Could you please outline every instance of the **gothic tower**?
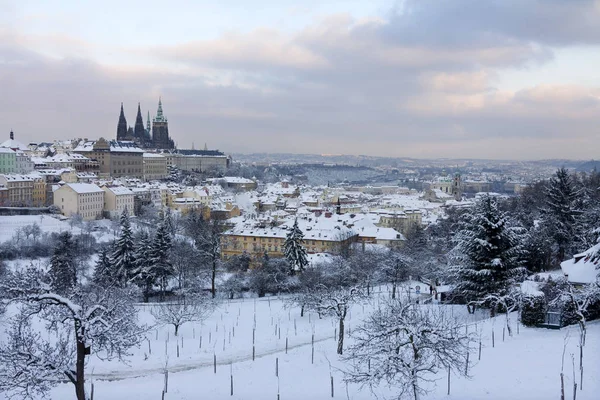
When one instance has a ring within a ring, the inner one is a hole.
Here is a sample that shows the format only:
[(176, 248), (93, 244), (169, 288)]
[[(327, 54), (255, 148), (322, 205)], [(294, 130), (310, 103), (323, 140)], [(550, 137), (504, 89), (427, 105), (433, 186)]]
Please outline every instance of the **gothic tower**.
[(163, 116), (162, 102), (160, 98), (159, 99), (157, 114), (153, 121), (152, 128), (152, 140), (154, 148), (163, 149), (174, 149), (174, 142), (170, 139), (168, 129), (168, 123), (167, 118)]
[(135, 125), (134, 128), (134, 133), (135, 141), (139, 143), (143, 143), (145, 140), (144, 141), (145, 135), (145, 130), (142, 116), (141, 112), (140, 103), (138, 103), (138, 108)]
[(117, 140), (126, 140), (128, 128), (127, 129), (127, 124), (123, 108), (123, 103), (121, 103), (121, 107), (119, 119), (117, 129)]

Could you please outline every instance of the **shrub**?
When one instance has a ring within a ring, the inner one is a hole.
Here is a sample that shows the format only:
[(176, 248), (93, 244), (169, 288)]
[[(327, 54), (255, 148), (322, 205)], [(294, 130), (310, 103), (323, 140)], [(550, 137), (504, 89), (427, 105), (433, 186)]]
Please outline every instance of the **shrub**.
[(540, 295), (541, 296), (530, 296), (526, 297), (523, 303), (521, 314), (521, 323), (526, 326), (536, 326), (545, 322), (546, 304), (545, 297)]

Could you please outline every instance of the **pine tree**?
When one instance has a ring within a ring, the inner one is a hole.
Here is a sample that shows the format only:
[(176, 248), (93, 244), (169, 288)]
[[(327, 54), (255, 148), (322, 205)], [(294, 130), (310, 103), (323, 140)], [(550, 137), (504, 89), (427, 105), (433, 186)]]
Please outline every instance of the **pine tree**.
[(130, 223), (129, 216), (127, 209), (124, 209), (120, 218), (121, 231), (118, 240), (116, 241), (111, 260), (114, 265), (115, 277), (118, 283), (123, 286), (132, 278), (132, 274), (135, 267), (134, 246), (133, 235)]
[(551, 233), (557, 247), (556, 256), (558, 262), (563, 261), (570, 251), (575, 235), (575, 228), (578, 218), (581, 214), (579, 203), (579, 192), (576, 187), (573, 178), (564, 167), (556, 171), (556, 175), (550, 180), (548, 189), (546, 191), (546, 204), (543, 210), (545, 223)]
[(152, 266), (151, 252), (152, 248), (152, 240), (146, 231), (141, 231), (136, 242), (135, 253), (135, 266), (133, 274), (133, 281), (141, 288), (144, 298), (144, 302), (148, 302), (151, 293), (156, 280)]
[(456, 279), (455, 292), (469, 303), (476, 302), (491, 294), (501, 294), (508, 290), (511, 284), (523, 276), (525, 269), (521, 266), (523, 253), (516, 229), (507, 225), (507, 215), (499, 211), (496, 199), (486, 195), (478, 199), (473, 210), (465, 215), (461, 225), (462, 229), (455, 240), (457, 244), (454, 250), (459, 265), (452, 268)]
[(57, 244), (50, 262), (50, 274), (52, 278), (52, 287), (58, 294), (65, 295), (70, 293), (77, 283), (77, 275), (74, 250), (75, 246), (75, 242), (70, 232), (64, 232), (59, 235)]
[(303, 240), (304, 236), (302, 231), (299, 228), (297, 219), (296, 219), (292, 228), (286, 237), (284, 245), (284, 254), (290, 265), (290, 274), (292, 275), (296, 272), (303, 272), (308, 263), (306, 250), (303, 245)]
[(161, 295), (163, 298), (168, 284), (168, 279), (174, 274), (174, 270), (169, 258), (172, 245), (172, 239), (164, 219), (163, 219), (159, 225), (153, 240), (150, 251), (151, 270), (150, 273), (151, 277), (158, 283), (161, 289)]
[(99, 286), (106, 287), (111, 286), (115, 284), (115, 275), (113, 265), (110, 259), (108, 246), (103, 246), (100, 251), (98, 255), (98, 259), (95, 265), (93, 279), (94, 283)]

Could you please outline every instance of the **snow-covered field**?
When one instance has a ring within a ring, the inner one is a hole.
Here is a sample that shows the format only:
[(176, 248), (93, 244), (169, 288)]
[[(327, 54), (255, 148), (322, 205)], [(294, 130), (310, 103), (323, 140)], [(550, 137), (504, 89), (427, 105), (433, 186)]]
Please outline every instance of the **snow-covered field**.
[[(37, 223), (43, 233), (58, 233), (68, 231), (75, 235), (81, 234), (85, 229), (82, 224), (82, 227), (75, 226), (71, 226), (69, 220), (65, 220), (56, 215), (21, 215), (17, 216), (0, 216), (0, 243), (11, 240), (18, 230), (30, 225)], [(105, 219), (101, 220), (95, 220), (89, 222), (94, 229), (91, 233), (99, 241), (103, 242), (113, 240), (115, 232), (110, 220)]]
[(21, 216), (0, 216), (0, 243), (11, 239), (17, 230), (29, 225), (36, 223), (40, 226), (42, 232), (48, 232), (46, 233), (57, 232), (70, 231), (77, 234), (81, 232), (76, 228), (72, 230), (68, 221), (60, 220), (57, 217), (49, 215), (23, 215)]
[[(164, 368), (169, 370), (167, 399), (278, 399), (304, 399), (331, 399), (331, 375), (334, 379), (334, 399), (370, 399), (375, 397), (368, 389), (344, 384), (341, 371), (344, 367), (336, 353), (335, 321), (308, 313), (301, 317), (298, 308), (286, 308), (281, 299), (265, 298), (227, 301), (204, 323), (190, 323), (182, 326), (178, 337), (173, 336), (173, 326), (152, 329), (148, 335), (149, 339), (129, 358), (127, 365), (115, 362), (104, 362), (94, 357), (87, 363), (88, 383), (94, 382), (94, 399), (141, 399), (160, 398), (164, 385)], [(431, 392), (426, 399), (546, 399), (559, 397), (559, 378), (564, 338), (568, 335), (566, 355), (566, 390), (570, 398), (572, 373), (570, 354), (577, 354), (577, 327), (564, 328), (559, 331), (520, 327), (519, 334), (502, 339), (504, 315), (492, 320), (486, 319), (484, 314), (466, 315), (464, 306), (441, 306), (448, 307), (457, 318), (464, 318), (469, 330), (479, 332), (482, 344), (482, 357), (478, 362), (478, 343), (470, 354), (472, 380), (451, 376), (451, 395), (447, 396), (447, 374), (441, 373), (437, 382), (430, 385)], [(596, 399), (599, 388), (600, 322), (590, 323), (587, 339), (584, 390), (577, 393), (577, 399)], [(377, 299), (368, 304), (354, 306), (346, 322), (347, 330), (351, 332), (365, 314), (377, 306)], [(72, 384), (60, 384), (51, 393), (51, 399), (68, 399), (74, 397)], [(154, 321), (147, 306), (140, 306), (140, 319), (150, 324)], [(311, 341), (314, 333), (314, 364)], [(495, 348), (491, 342), (492, 329), (495, 337)], [(253, 328), (255, 359), (252, 361), (253, 341)], [(234, 395), (230, 394), (232, 374)], [(216, 375), (213, 363), (216, 355)], [(279, 374), (276, 378), (276, 362)], [(393, 394), (384, 390), (381, 394)]]

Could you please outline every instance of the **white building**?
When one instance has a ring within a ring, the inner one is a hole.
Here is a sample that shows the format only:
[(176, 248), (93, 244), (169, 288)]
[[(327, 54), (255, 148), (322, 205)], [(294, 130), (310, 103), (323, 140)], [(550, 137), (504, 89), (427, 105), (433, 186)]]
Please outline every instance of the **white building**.
[(15, 167), (15, 172), (19, 174), (26, 174), (34, 170), (34, 164), (29, 156), (25, 152), (17, 150), (15, 153), (16, 158)]
[(104, 210), (109, 213), (111, 218), (115, 218), (121, 215), (124, 209), (127, 209), (129, 215), (134, 215), (134, 192), (123, 186), (103, 186), (102, 189), (105, 193), (104, 200)]
[(167, 158), (161, 154), (153, 153), (143, 153), (143, 166), (144, 180), (148, 181), (165, 179), (168, 173), (167, 166)]
[(54, 205), (58, 207), (63, 215), (70, 217), (77, 214), (81, 215), (84, 220), (91, 220), (101, 218), (104, 207), (104, 198), (105, 192), (101, 188), (94, 184), (82, 183), (67, 183), (54, 191)]

